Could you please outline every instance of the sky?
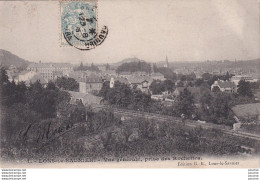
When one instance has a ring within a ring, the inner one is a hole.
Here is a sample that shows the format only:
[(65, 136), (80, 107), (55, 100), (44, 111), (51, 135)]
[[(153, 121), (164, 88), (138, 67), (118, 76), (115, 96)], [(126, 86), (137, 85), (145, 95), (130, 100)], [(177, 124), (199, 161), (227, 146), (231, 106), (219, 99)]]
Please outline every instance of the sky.
[(135, 57), (150, 62), (156, 62), (165, 60), (166, 55), (170, 61), (194, 61), (217, 60), (243, 60), (260, 58), (260, 3), (256, 0), (146, 0), (98, 0), (98, 20), (99, 28), (105, 25), (109, 28), (108, 36), (102, 44), (94, 49), (87, 51), (83, 51), (70, 47), (60, 47), (60, 6), (58, 1), (27, 1), (23, 2), (19, 1), (0, 1), (0, 49), (7, 50), (20, 57), (30, 61), (40, 62), (101, 63), (110, 63), (117, 62), (123, 59)]

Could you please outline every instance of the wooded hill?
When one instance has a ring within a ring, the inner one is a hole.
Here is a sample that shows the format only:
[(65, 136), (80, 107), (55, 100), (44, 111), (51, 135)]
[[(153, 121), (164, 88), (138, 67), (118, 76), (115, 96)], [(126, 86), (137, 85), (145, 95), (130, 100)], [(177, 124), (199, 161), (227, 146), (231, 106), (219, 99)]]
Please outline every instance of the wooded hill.
[(3, 66), (10, 67), (8, 66), (13, 65), (18, 68), (26, 68), (30, 62), (19, 57), (15, 55), (8, 51), (0, 49), (0, 64)]

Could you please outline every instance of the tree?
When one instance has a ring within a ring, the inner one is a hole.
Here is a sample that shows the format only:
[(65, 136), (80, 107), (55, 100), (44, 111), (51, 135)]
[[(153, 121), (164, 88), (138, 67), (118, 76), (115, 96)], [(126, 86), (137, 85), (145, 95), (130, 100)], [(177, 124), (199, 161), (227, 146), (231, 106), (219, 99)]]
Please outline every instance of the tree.
[(110, 70), (110, 65), (107, 63), (105, 67), (105, 70)]
[(200, 101), (201, 107), (203, 114), (209, 115), (209, 106), (211, 105), (212, 99), (213, 98), (209, 92), (208, 94), (204, 94), (206, 95), (200, 97)]
[(232, 76), (232, 74), (231, 76), (227, 70), (227, 72), (225, 76), (225, 80), (224, 78), (225, 81), (229, 81)]
[(42, 87), (42, 85), (37, 81), (36, 83), (32, 85), (27, 93), (26, 98), (27, 96), (27, 101), (31, 109), (39, 113), (40, 113), (43, 118), (48, 118), (55, 117), (56, 115), (56, 104), (57, 92), (56, 94), (55, 90), (48, 90)]
[(177, 80), (177, 76), (176, 73), (175, 73), (169, 68), (164, 67), (160, 67), (159, 69), (158, 67), (156, 72), (158, 72), (164, 75), (165, 78), (171, 80), (173, 82), (175, 82)]
[(151, 95), (149, 94), (144, 93), (140, 90), (136, 88), (134, 88), (133, 90), (132, 101), (131, 99), (131, 104), (134, 109), (142, 110), (142, 111), (146, 110), (149, 105), (151, 102)]
[(218, 86), (214, 86), (212, 90), (212, 92), (216, 93), (219, 92), (220, 92), (220, 88)]
[(9, 82), (8, 77), (6, 70), (6, 68), (5, 67), (1, 67), (0, 72), (0, 83), (1, 87), (5, 82), (5, 84)]
[(150, 86), (149, 87), (149, 88), (153, 95), (154, 94), (161, 94), (164, 90), (163, 83), (159, 80), (153, 80)]
[(109, 127), (120, 124), (120, 120), (114, 116), (113, 112), (109, 111), (101, 110), (96, 113), (95, 113), (91, 111), (87, 111), (88, 119), (88, 128), (89, 128), (91, 132), (95, 132), (102, 129)]
[(56, 111), (59, 104), (59, 103), (64, 102), (62, 101), (68, 102), (70, 97), (68, 93), (60, 90), (53, 85), (53, 83), (49, 82), (46, 88), (45, 88), (41, 85), (39, 81), (38, 81), (33, 84), (31, 84), (29, 88), (26, 92), (26, 103), (29, 105), (30, 109), (40, 114), (42, 118), (51, 118), (56, 117)]
[(64, 102), (59, 103), (57, 107), (58, 117), (64, 121), (67, 122), (74, 123), (84, 121), (86, 120), (87, 112), (86, 108), (85, 107), (81, 101), (80, 103), (80, 101), (75, 104), (71, 104), (67, 102), (63, 101)]
[(184, 87), (184, 85), (183, 81), (179, 81), (181, 80), (177, 81), (177, 87)]
[(107, 95), (110, 88), (110, 82), (109, 81), (105, 81), (102, 86), (101, 90), (99, 92), (98, 96), (100, 96), (104, 98), (106, 101), (108, 99)]
[(62, 88), (66, 90), (73, 91), (78, 91), (79, 89), (79, 84), (76, 80), (72, 78), (62, 77), (58, 77), (56, 81), (56, 85), (60, 88)]
[(186, 75), (180, 75), (180, 80), (182, 81), (186, 81), (187, 79)]
[(250, 82), (250, 85), (252, 90), (255, 90), (259, 89), (260, 85), (260, 81), (256, 81), (258, 82)]
[(174, 111), (176, 111), (177, 112), (175, 113), (179, 115), (184, 114), (190, 117), (194, 112), (195, 110), (194, 102), (194, 98), (190, 91), (186, 88), (185, 88), (176, 99), (174, 106)]
[(195, 83), (195, 87), (196, 85), (197, 87), (202, 85), (204, 82), (204, 80), (202, 79), (196, 79)]
[(110, 88), (111, 92), (109, 98), (110, 102), (113, 102), (119, 106), (123, 107), (127, 107), (131, 102), (132, 93), (131, 88), (127, 85), (123, 83), (121, 83), (117, 81), (114, 88)]
[(109, 87), (109, 82), (105, 82), (99, 93), (100, 96), (104, 98), (104, 100), (108, 101), (111, 104), (117, 105), (123, 107), (127, 107), (131, 102), (132, 93), (131, 88), (127, 85), (118, 81), (116, 81), (114, 87), (112, 88)]
[(151, 89), (152, 94), (162, 94), (162, 92), (169, 91), (167, 92), (172, 92), (175, 85), (171, 80), (159, 81), (161, 80), (153, 80), (150, 86), (149, 87), (150, 91)]
[(202, 120), (204, 120), (208, 122), (212, 122), (218, 124), (233, 125), (233, 124), (235, 121), (233, 117), (231, 109), (232, 101), (231, 95), (226, 93), (221, 92), (217, 92), (213, 94), (208, 94), (204, 96), (202, 96), (200, 100), (201, 104), (201, 108), (202, 112), (201, 116)]
[(10, 95), (9, 86), (10, 82), (9, 82), (7, 74), (6, 69), (5, 67), (1, 67), (0, 72), (0, 98), (1, 102), (0, 102), (3, 106), (4, 105), (8, 103), (8, 96)]
[(116, 81), (114, 87), (112, 88), (109, 87), (109, 82), (105, 82), (98, 95), (102, 97), (111, 104), (123, 107), (131, 107), (135, 109), (140, 109), (144, 110), (148, 108), (150, 101), (151, 103), (151, 95), (149, 94), (144, 93), (140, 90), (135, 87), (131, 89), (128, 84), (121, 83), (118, 81)]
[(17, 86), (14, 81), (10, 82), (8, 80), (8, 82), (3, 84), (1, 87), (1, 94), (2, 104), (9, 107), (15, 103), (23, 103), (25, 100), (25, 92), (27, 89), (24, 83), (25, 82), (20, 82)]
[(219, 77), (215, 75), (214, 75), (208, 80), (207, 81), (207, 82), (210, 87), (215, 81), (219, 80)]
[(203, 74), (202, 75), (202, 79), (206, 81), (208, 81), (211, 77), (212, 79), (212, 75), (209, 73), (205, 73)]
[(56, 88), (55, 82), (54, 84), (52, 81), (49, 81), (47, 85), (46, 89), (51, 90), (55, 90)]
[(15, 98), (17, 103), (25, 103), (26, 99), (25, 94), (27, 90), (27, 88), (24, 82), (20, 82), (16, 85), (15, 92)]
[(237, 91), (240, 96), (245, 96), (252, 97), (253, 95), (252, 90), (250, 84), (251, 83), (244, 80), (240, 80), (238, 84), (238, 87)]
[(164, 87), (164, 91), (172, 92), (175, 85), (171, 80), (165, 80), (164, 82), (163, 80)]
[(87, 115), (85, 106), (84, 106), (82, 102), (77, 102), (77, 104), (70, 107), (73, 107), (70, 110), (70, 121), (73, 122), (81, 122), (86, 120), (86, 115)]

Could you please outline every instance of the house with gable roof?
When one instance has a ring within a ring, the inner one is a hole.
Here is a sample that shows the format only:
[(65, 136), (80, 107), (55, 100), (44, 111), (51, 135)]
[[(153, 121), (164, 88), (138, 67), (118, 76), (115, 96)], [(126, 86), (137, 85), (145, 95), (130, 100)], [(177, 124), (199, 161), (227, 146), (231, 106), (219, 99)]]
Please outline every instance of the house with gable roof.
[(68, 91), (69, 95), (70, 93), (71, 98), (70, 103), (73, 104), (77, 104), (78, 102), (82, 102), (85, 106), (88, 105), (99, 105), (102, 99), (101, 97), (96, 96), (92, 94), (79, 92), (72, 91)]
[(87, 93), (96, 91), (100, 91), (103, 85), (103, 80), (101, 76), (95, 73), (92, 73), (92, 74), (84, 76), (85, 77), (82, 77), (79, 83), (79, 91), (83, 93)]
[(129, 76), (128, 80), (130, 84), (130, 85), (133, 89), (135, 87), (139, 89), (143, 92), (149, 93), (147, 92), (149, 92), (149, 88), (151, 81), (148, 77), (149, 76), (142, 76), (134, 75), (130, 77)]
[(163, 74), (156, 72), (158, 73), (153, 73), (150, 75), (153, 80), (158, 80), (162, 81), (166, 80), (166, 79)]
[(236, 93), (237, 91), (237, 87), (235, 83), (230, 81), (217, 80), (219, 81), (215, 81), (211, 86), (211, 91), (212, 91), (214, 87), (218, 87), (219, 88), (221, 92)]

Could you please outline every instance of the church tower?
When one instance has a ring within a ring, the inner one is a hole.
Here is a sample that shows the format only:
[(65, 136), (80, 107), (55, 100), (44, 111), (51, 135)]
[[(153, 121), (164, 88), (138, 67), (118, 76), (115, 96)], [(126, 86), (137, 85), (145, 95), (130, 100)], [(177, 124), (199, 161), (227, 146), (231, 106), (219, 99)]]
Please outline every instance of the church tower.
[(169, 64), (167, 56), (166, 57), (166, 61), (164, 67), (169, 68)]

